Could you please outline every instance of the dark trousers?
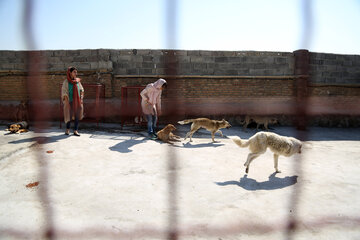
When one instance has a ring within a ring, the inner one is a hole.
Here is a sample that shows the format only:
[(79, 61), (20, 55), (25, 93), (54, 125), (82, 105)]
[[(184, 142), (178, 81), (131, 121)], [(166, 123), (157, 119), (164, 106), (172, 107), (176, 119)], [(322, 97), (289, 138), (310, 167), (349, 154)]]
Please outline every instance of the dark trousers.
[(69, 129), (70, 129), (71, 121), (73, 117), (74, 115), (74, 126), (74, 131), (77, 131), (78, 130), (79, 120), (80, 112), (80, 108), (78, 108), (75, 114), (75, 117), (74, 114), (73, 107), (73, 105), (71, 101), (70, 104), (70, 121), (66, 123), (66, 128)]
[(157, 133), (156, 132), (156, 130), (157, 116), (155, 115), (148, 114), (150, 115), (146, 115), (147, 121), (148, 133), (149, 135)]

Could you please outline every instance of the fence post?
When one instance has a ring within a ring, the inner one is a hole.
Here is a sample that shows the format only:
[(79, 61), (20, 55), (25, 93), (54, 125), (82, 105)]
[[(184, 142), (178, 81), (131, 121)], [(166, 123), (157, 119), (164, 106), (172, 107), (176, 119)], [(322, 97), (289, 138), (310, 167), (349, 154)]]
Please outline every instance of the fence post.
[(310, 55), (308, 50), (302, 50), (293, 51), (295, 60), (294, 72), (295, 78), (295, 85), (296, 107), (296, 126), (298, 130), (306, 130), (307, 121), (308, 89), (309, 74), (310, 66)]

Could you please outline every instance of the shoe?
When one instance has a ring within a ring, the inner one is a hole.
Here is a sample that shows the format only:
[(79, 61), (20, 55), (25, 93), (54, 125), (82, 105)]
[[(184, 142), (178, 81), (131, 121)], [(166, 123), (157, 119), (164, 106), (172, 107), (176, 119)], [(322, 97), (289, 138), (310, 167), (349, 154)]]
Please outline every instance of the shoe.
[(156, 135), (152, 133), (153, 134), (149, 134), (149, 138), (152, 140), (158, 139), (157, 138), (157, 136)]
[(70, 134), (68, 129), (67, 131), (66, 129), (65, 135), (69, 135)]
[(80, 136), (80, 135), (78, 132), (74, 132), (75, 137), (76, 136)]

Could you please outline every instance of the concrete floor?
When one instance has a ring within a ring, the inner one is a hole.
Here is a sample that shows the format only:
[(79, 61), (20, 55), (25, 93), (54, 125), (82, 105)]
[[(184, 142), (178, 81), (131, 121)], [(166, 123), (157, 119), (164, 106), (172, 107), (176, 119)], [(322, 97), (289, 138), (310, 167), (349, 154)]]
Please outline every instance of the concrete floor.
[[(39, 239), (42, 228), (48, 223), (44, 209), (51, 210), (50, 218), (55, 226), (58, 239), (164, 239), (173, 212), (181, 233), (179, 239), (288, 239), (285, 229), (288, 219), (294, 217), (299, 220), (299, 230), (291, 235), (295, 239), (360, 239), (360, 129), (311, 128), (302, 154), (288, 158), (279, 157), (279, 167), (282, 173), (274, 174), (272, 155), (270, 150), (252, 162), (249, 174), (245, 174), (244, 163), (248, 153), (247, 148), (239, 148), (227, 137), (216, 136), (218, 143), (211, 143), (210, 135), (205, 129), (195, 133), (192, 143), (184, 141), (171, 145), (147, 139), (145, 131), (134, 131), (130, 128), (123, 130), (114, 130), (111, 125), (102, 125), (99, 129), (80, 129), (81, 137), (65, 136), (60, 128), (50, 127), (43, 133), (8, 134), (2, 129), (0, 140), (0, 239), (15, 239), (25, 233), (29, 239)], [(238, 136), (247, 139), (257, 131), (251, 129), (245, 133), (240, 126), (222, 130), (226, 136)], [(296, 136), (296, 132), (291, 127), (274, 127), (273, 132), (288, 136)], [(191, 126), (178, 126), (178, 135), (184, 136)], [(169, 180), (176, 174), (176, 187), (169, 185)], [(25, 187), (29, 183), (39, 182), (39, 186)], [(176, 208), (169, 207), (169, 201), (175, 201)], [(297, 205), (292, 202), (295, 192), (299, 193), (296, 198)], [(175, 169), (169, 169), (170, 163), (175, 164)], [(9, 229), (15, 230), (10, 235)]]

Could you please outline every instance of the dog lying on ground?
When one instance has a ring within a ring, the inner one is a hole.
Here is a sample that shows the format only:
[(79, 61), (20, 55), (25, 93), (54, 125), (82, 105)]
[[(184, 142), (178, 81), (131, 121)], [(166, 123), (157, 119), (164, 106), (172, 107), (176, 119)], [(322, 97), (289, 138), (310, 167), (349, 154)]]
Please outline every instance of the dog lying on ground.
[(258, 129), (260, 125), (264, 125), (265, 130), (269, 131), (268, 126), (270, 124), (275, 124), (278, 122), (276, 118), (269, 117), (265, 116), (252, 116), (246, 115), (245, 119), (244, 120), (241, 124), (245, 124), (243, 125), (243, 129), (244, 131), (251, 122), (255, 122), (257, 125), (256, 129), (258, 130)]
[(175, 125), (169, 124), (166, 126), (161, 130), (157, 132), (158, 139), (162, 140), (164, 142), (172, 144), (171, 141), (180, 141), (180, 137), (172, 133), (172, 131), (176, 130), (176, 127), (174, 126)]
[(8, 127), (7, 131), (10, 131), (10, 133), (15, 133), (20, 134), (18, 133), (28, 132), (28, 128), (29, 126), (27, 122), (25, 121), (21, 121), (23, 122), (13, 123), (15, 124), (10, 124)]
[(221, 121), (208, 119), (209, 118), (198, 118), (196, 119), (189, 119), (177, 122), (182, 125), (185, 124), (192, 123), (191, 128), (191, 129), (186, 135), (184, 139), (185, 141), (189, 136), (190, 138), (190, 142), (192, 142), (192, 136), (196, 131), (202, 127), (211, 132), (212, 137), (212, 141), (215, 142), (214, 137), (216, 132), (219, 132), (222, 137), (224, 136), (220, 130), (222, 128), (230, 128), (231, 126), (226, 120), (222, 119)]
[(238, 146), (243, 147), (249, 147), (250, 152), (247, 157), (247, 159), (244, 165), (246, 168), (245, 172), (248, 173), (250, 164), (253, 160), (262, 154), (266, 152), (268, 147), (274, 154), (274, 168), (277, 173), (281, 172), (278, 168), (278, 158), (280, 154), (284, 156), (289, 157), (296, 153), (301, 153), (302, 143), (297, 138), (281, 136), (277, 134), (269, 132), (258, 132), (247, 140), (243, 140), (238, 137), (232, 137), (232, 139)]

